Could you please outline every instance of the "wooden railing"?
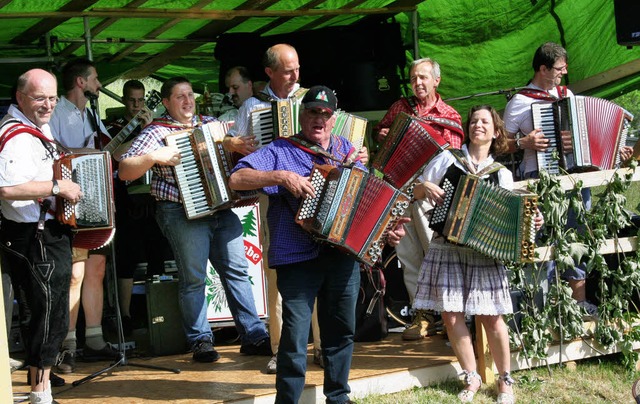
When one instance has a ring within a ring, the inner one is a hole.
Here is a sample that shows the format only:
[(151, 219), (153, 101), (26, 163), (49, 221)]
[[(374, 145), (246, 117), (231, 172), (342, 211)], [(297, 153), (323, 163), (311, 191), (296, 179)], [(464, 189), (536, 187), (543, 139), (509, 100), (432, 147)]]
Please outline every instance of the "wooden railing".
[[(577, 181), (582, 181), (584, 188), (591, 188), (604, 185), (608, 183), (616, 171), (623, 176), (632, 172), (630, 168), (623, 168), (618, 170), (611, 170), (567, 175), (557, 177), (563, 189), (566, 190), (573, 189)], [(495, 380), (495, 373), (493, 360), (489, 350), (485, 331), (480, 322), (476, 318), (476, 348), (478, 356), (478, 371), (485, 383), (493, 383)], [(636, 251), (638, 248), (638, 237), (624, 237), (626, 238), (610, 239), (606, 240), (598, 251), (601, 255), (616, 253)], [(554, 250), (553, 246), (536, 247), (536, 257), (535, 262), (542, 262), (554, 259)], [(514, 189), (526, 189), (530, 182), (537, 180), (518, 181), (514, 185)], [(633, 173), (632, 182), (640, 181), (640, 169), (636, 169)]]

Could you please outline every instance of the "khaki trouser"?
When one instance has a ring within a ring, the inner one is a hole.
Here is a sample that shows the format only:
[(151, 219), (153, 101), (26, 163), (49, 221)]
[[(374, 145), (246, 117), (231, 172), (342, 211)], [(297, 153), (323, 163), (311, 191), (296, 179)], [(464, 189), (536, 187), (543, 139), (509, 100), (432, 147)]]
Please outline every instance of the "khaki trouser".
[(428, 201), (420, 200), (411, 204), (409, 208), (409, 215), (411, 222), (405, 224), (406, 235), (401, 240), (399, 244), (396, 248), (397, 256), (402, 266), (405, 285), (412, 305), (417, 289), (417, 281), (420, 271), (421, 265), (428, 248), (433, 232), (429, 227), (429, 223), (427, 213), (432, 209), (432, 205)]

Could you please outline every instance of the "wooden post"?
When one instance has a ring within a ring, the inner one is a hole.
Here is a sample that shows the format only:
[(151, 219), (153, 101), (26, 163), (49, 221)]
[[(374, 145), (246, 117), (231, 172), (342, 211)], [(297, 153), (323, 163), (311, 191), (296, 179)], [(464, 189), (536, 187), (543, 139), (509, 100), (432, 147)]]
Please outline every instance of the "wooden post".
[[(0, 304), (0, 361), (1, 366), (0, 367), (0, 402), (7, 403), (13, 402), (12, 391), (12, 384), (9, 362), (9, 357), (8, 330), (6, 330), (6, 321), (5, 317), (4, 304)], [(4, 296), (2, 288), (2, 282), (0, 282), (0, 296)]]
[(477, 370), (482, 379), (483, 383), (488, 384), (493, 384), (495, 380), (494, 362), (489, 349), (486, 332), (477, 316), (475, 316), (476, 342), (476, 349), (478, 360)]

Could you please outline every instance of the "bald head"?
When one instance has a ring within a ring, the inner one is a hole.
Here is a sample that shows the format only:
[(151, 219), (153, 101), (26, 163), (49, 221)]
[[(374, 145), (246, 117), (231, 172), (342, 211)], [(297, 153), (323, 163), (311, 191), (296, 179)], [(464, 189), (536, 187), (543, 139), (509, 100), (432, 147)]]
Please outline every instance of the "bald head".
[(265, 53), (263, 61), (266, 73), (270, 79), (270, 87), (279, 98), (287, 98), (293, 90), (295, 85), (299, 80), (299, 72), (300, 66), (297, 51), (291, 45), (285, 44), (276, 44), (269, 48)]
[(16, 89), (16, 98), (20, 111), (32, 122), (39, 128), (49, 122), (52, 113), (57, 101), (57, 81), (54, 75), (42, 69), (32, 69), (21, 75), (18, 79)]

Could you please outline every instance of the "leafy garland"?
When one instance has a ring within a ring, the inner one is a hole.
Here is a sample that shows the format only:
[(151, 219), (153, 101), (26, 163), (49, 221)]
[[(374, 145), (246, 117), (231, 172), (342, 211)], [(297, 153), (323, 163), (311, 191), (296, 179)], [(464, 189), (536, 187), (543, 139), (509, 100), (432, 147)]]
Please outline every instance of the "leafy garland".
[[(556, 260), (543, 262), (535, 265), (510, 265), (511, 284), (514, 289), (522, 292), (520, 311), (516, 314), (520, 319), (520, 328), (510, 335), (512, 345), (521, 348), (525, 358), (547, 359), (549, 345), (554, 338), (562, 343), (582, 337), (585, 333), (582, 310), (572, 297), (572, 291), (567, 282), (556, 276), (550, 282), (545, 304), (542, 308), (536, 302), (543, 294), (540, 280), (544, 279), (550, 266), (555, 266), (555, 273), (561, 274), (567, 269), (580, 265), (589, 273), (596, 270), (599, 274), (597, 296), (599, 300), (598, 317), (594, 337), (601, 345), (607, 348), (617, 344), (624, 357), (624, 364), (632, 370), (639, 356), (633, 349), (633, 343), (640, 340), (640, 327), (632, 325), (637, 323), (639, 308), (633, 306), (632, 298), (640, 291), (640, 252), (620, 255), (620, 268), (610, 268), (602, 255), (597, 252), (607, 239), (613, 239), (617, 246), (619, 231), (632, 225), (630, 216), (624, 208), (626, 201), (625, 193), (629, 188), (637, 163), (634, 159), (630, 164), (631, 172), (623, 175), (617, 170), (589, 212), (584, 208), (582, 196), (583, 185), (581, 181), (575, 182), (573, 190), (564, 191), (557, 177), (541, 170), (539, 181), (529, 185), (529, 190), (539, 194), (539, 207), (545, 218), (545, 224), (540, 240), (543, 245), (554, 245)], [(565, 226), (570, 209), (576, 216), (579, 230)]]

